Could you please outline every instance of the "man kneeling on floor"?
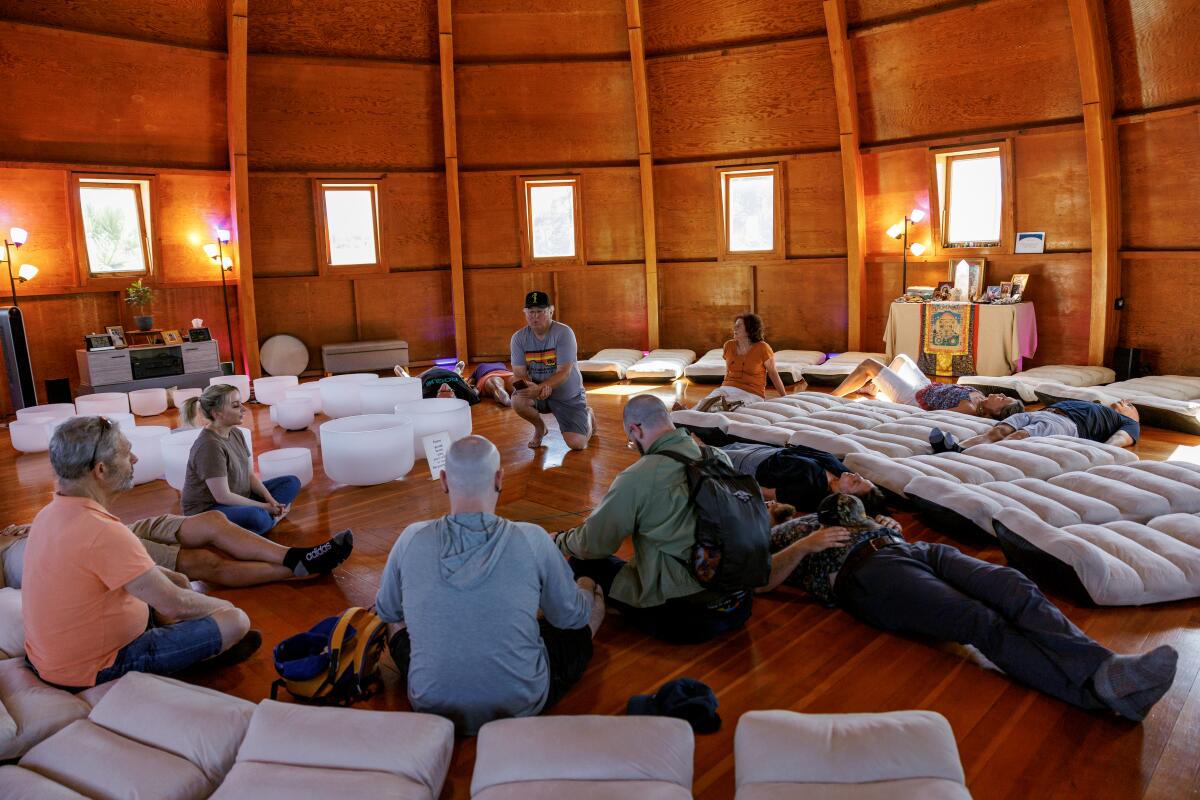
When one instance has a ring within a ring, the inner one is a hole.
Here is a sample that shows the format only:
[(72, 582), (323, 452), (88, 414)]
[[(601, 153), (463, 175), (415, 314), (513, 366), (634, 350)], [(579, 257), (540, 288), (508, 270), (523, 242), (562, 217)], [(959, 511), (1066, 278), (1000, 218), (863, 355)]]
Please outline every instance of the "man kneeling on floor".
[(861, 621), (884, 630), (971, 645), (1014, 680), (1087, 710), (1107, 710), (1139, 722), (1172, 686), (1179, 653), (1166, 644), (1139, 656), (1118, 655), (1090, 638), (1064, 616), (1025, 575), (1016, 570), (982, 561), (944, 544), (905, 541), (899, 531), (883, 528), (867, 517), (859, 498), (839, 493), (822, 500), (818, 514), (795, 518), (771, 529), (772, 566), (770, 583), (760, 591), (769, 591), (784, 582), (801, 588), (828, 606), (839, 606)]
[(116, 425), (101, 417), (77, 417), (58, 426), (50, 442), (49, 457), (58, 481), (54, 499), (34, 518), (24, 559), (23, 616), (28, 660), (42, 679), (63, 687), (88, 687), (114, 679), (131, 670), (169, 675), (210, 658), (214, 664), (236, 663), (252, 654), (262, 642), (260, 633), (249, 629), (248, 615), (228, 602), (192, 591), (185, 577), (157, 566), (136, 536), (107, 509), (115, 498), (131, 487), (136, 456)]
[[(495, 514), (503, 477), (498, 450), (485, 437), (469, 436), (452, 444), (440, 482), (450, 498), (451, 513), (440, 519), (412, 524), (397, 538), (383, 572), (375, 612), (389, 625), (390, 649), (397, 666), (407, 677), (409, 698), (414, 710), (442, 715), (454, 721), (459, 731), (472, 736), (482, 724), (497, 718), (531, 716), (550, 708), (580, 679), (592, 654), (592, 639), (604, 616), (604, 598), (591, 579), (576, 581), (545, 530), (533, 524), (506, 520)], [(539, 607), (545, 619), (538, 623)]]
[[(637, 395), (628, 401), (622, 422), (630, 442), (643, 456), (618, 476), (603, 499), (582, 526), (556, 534), (556, 544), (569, 559), (576, 576), (592, 577), (604, 591), (610, 606), (619, 609), (626, 618), (655, 637), (678, 643), (700, 643), (742, 626), (752, 613), (752, 592), (746, 590), (723, 595), (703, 589), (688, 567), (696, 535), (697, 510), (691, 501), (684, 465), (664, 453), (668, 452), (693, 460), (701, 458), (700, 448), (687, 431), (674, 428), (667, 406), (654, 395)], [(614, 556), (626, 537), (631, 537), (635, 556), (628, 562)]]

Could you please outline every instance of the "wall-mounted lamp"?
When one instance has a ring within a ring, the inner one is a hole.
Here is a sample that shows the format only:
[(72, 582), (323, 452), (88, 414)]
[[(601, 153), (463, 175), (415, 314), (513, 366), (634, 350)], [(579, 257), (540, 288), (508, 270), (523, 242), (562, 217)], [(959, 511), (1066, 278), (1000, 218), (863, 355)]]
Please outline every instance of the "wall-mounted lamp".
[(28, 231), (19, 227), (11, 227), (8, 237), (4, 239), (5, 251), (5, 258), (3, 259), (7, 266), (13, 303), (14, 307), (19, 307), (16, 289), (17, 282), (23, 283), (36, 277), (38, 270), (36, 266), (27, 263), (20, 266), (15, 276), (13, 272), (12, 249), (18, 249), (28, 240)]
[(903, 261), (902, 288), (902, 293), (907, 292), (907, 256), (910, 251), (915, 257), (921, 256), (926, 250), (925, 246), (918, 242), (913, 242), (910, 247), (908, 240), (908, 231), (910, 226), (918, 224), (925, 219), (926, 214), (921, 208), (913, 208), (904, 218), (901, 222), (897, 222), (887, 230), (887, 235), (895, 240), (903, 239), (902, 257)]
[(231, 235), (228, 229), (221, 228), (216, 230), (217, 243), (210, 243), (203, 246), (204, 253), (216, 264), (220, 266), (223, 304), (227, 326), (227, 334), (229, 343), (231, 360), (234, 356), (234, 344), (229, 307), (225, 273), (233, 270), (233, 261), (231, 257), (224, 255), (223, 246), (231, 242)]

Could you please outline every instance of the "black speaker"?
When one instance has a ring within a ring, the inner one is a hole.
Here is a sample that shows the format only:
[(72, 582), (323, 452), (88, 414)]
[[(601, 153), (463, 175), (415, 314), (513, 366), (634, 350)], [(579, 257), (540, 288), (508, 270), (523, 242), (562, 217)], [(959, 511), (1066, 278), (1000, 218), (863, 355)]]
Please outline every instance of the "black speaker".
[(1125, 381), (1141, 376), (1141, 348), (1116, 347), (1114, 354), (1114, 369), (1117, 381)]
[(38, 404), (35, 383), (30, 360), (27, 340), (21, 312), (16, 306), (0, 308), (0, 347), (5, 365), (10, 395), (15, 409), (22, 409)]

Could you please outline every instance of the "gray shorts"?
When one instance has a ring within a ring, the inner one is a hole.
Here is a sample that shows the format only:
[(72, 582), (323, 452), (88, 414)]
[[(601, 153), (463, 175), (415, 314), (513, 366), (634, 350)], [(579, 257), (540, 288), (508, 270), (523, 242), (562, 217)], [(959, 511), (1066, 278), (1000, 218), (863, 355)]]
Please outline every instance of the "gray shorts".
[(1062, 435), (1074, 437), (1078, 437), (1078, 429), (1075, 423), (1069, 418), (1063, 415), (1049, 411), (1033, 411), (1014, 414), (1004, 419), (1000, 424), (1006, 424), (1017, 430), (1026, 430), (1030, 436), (1043, 436)]
[(589, 412), (585, 394), (581, 391), (577, 396), (569, 399), (559, 399), (552, 396), (548, 399), (535, 401), (534, 406), (539, 413), (546, 414), (552, 414), (558, 423), (562, 433), (588, 434)]

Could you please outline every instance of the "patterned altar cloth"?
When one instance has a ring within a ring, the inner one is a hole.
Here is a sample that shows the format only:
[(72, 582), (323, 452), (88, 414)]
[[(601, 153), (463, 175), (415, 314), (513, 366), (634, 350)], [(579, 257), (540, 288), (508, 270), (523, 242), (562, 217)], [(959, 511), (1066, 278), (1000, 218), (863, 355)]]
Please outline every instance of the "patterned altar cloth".
[(978, 342), (978, 306), (971, 303), (927, 303), (921, 305), (921, 332), (918, 365), (922, 372), (928, 375), (951, 377), (976, 374), (976, 357)]

